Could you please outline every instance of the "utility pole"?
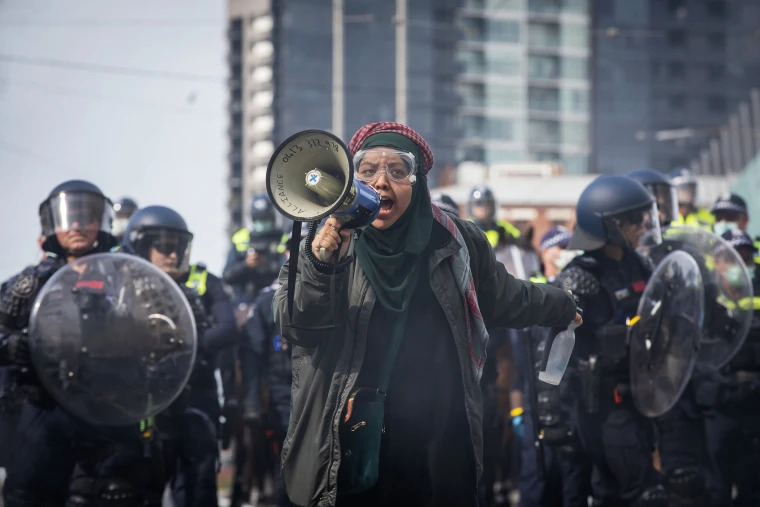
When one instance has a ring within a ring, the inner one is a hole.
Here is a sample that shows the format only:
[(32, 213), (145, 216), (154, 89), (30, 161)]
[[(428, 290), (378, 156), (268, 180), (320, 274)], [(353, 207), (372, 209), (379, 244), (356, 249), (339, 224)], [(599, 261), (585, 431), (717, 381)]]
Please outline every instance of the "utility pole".
[(395, 32), (396, 50), (395, 88), (396, 118), (397, 122), (407, 124), (407, 0), (396, 0)]
[(332, 31), (333, 35), (332, 42), (332, 131), (339, 139), (343, 139), (344, 121), (344, 47), (343, 0), (333, 0), (332, 5)]

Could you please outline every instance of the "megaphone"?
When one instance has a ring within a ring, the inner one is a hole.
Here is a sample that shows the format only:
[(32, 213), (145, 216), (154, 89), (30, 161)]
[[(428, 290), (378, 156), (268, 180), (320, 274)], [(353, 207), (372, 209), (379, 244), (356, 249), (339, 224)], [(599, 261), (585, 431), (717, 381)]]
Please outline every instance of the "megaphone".
[(344, 228), (357, 228), (369, 225), (376, 217), (380, 209), (380, 196), (372, 187), (354, 180), (354, 167), (349, 151), (340, 139), (328, 132), (320, 130), (305, 130), (295, 134), (282, 143), (273, 154), (267, 167), (266, 186), (271, 201), (279, 213), (294, 221), (317, 221), (331, 214), (336, 216)]

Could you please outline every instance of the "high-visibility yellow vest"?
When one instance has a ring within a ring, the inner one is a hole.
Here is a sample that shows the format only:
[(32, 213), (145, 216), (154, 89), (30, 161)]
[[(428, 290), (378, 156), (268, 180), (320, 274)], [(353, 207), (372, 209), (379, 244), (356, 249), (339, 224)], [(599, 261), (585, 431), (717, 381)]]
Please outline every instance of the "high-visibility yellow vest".
[(678, 219), (672, 222), (671, 225), (684, 225), (702, 228), (711, 232), (715, 221), (714, 216), (707, 210), (703, 208), (699, 208), (697, 211), (690, 213), (685, 217), (679, 214)]
[(188, 279), (185, 284), (188, 287), (194, 290), (199, 296), (203, 296), (207, 289), (208, 272), (204, 266), (200, 265), (191, 265), (190, 268)]
[(516, 239), (520, 237), (520, 231), (515, 226), (508, 222), (503, 220), (496, 220), (496, 227), (492, 229), (485, 231), (485, 234), (490, 243), (492, 248), (496, 248), (499, 243), (499, 228), (502, 227), (505, 229), (506, 233)]

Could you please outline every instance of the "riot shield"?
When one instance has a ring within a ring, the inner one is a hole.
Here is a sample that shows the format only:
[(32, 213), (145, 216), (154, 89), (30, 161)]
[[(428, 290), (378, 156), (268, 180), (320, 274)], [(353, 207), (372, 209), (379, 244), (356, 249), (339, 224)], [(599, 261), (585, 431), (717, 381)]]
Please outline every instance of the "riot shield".
[(496, 260), (504, 264), (508, 272), (516, 278), (523, 280), (528, 280), (534, 275), (541, 272), (541, 268), (540, 261), (536, 253), (528, 250), (522, 249), (514, 245), (509, 245), (495, 251)]
[(701, 274), (697, 262), (689, 255), (681, 251), (675, 251), (663, 259), (651, 277), (639, 303), (637, 318), (631, 319), (629, 356), (630, 360), (630, 383), (634, 402), (640, 412), (647, 417), (657, 417), (668, 411), (677, 401), (688, 383), (697, 360), (704, 316), (704, 292)]
[(42, 289), (35, 301), (30, 320), (29, 334), (32, 363), (44, 387), (63, 408), (88, 422), (101, 425), (128, 425), (150, 417), (166, 408), (181, 392), (189, 379), (196, 353), (196, 327), (191, 308), (177, 283), (153, 265), (138, 257), (117, 253), (90, 255), (70, 263), (55, 273)]
[(683, 226), (671, 226), (662, 231), (662, 244), (656, 245), (647, 237), (643, 238), (639, 250), (658, 264), (671, 252), (681, 250), (692, 256), (698, 264), (703, 280), (705, 301), (704, 305), (705, 317), (698, 358), (698, 362), (720, 368), (729, 362), (739, 350), (748, 334), (752, 319), (753, 311), (751, 302), (753, 297), (752, 281), (741, 257), (725, 240), (710, 232), (699, 228)]

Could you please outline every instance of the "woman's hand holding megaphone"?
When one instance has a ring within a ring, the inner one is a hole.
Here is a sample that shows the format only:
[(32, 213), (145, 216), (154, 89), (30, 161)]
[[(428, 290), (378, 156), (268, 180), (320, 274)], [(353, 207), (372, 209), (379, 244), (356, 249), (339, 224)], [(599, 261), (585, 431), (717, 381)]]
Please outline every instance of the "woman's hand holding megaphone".
[[(340, 221), (332, 215), (326, 221), (323, 227), (317, 234), (312, 244), (312, 252), (316, 257), (324, 262), (332, 263), (336, 263), (345, 256), (350, 244), (351, 229), (342, 230)], [(334, 253), (339, 252), (337, 256)]]

